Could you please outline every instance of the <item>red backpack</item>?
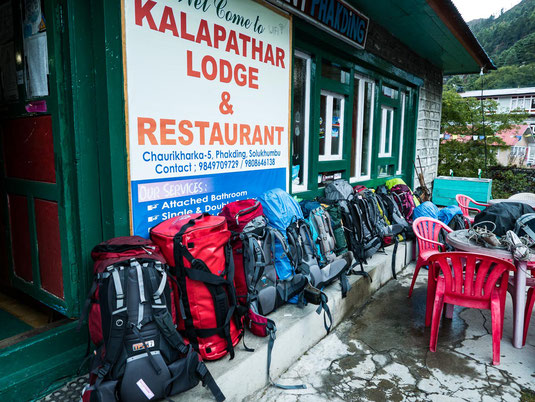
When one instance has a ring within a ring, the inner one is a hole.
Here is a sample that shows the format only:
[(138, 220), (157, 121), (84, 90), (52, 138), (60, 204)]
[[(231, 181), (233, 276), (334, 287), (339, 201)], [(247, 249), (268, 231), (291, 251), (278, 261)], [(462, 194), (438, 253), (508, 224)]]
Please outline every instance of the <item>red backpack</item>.
[(237, 304), (234, 283), (234, 266), (229, 241), (231, 234), (223, 217), (209, 215), (205, 213), (179, 216), (167, 220), (152, 228), (150, 234), (151, 238), (161, 249), (169, 265), (173, 267), (180, 291), (180, 299), (177, 299), (182, 313), (179, 317), (178, 328), (205, 360), (216, 360), (229, 353), (232, 359), (234, 355), (234, 346), (239, 342), (242, 332), (241, 319), (236, 310)]

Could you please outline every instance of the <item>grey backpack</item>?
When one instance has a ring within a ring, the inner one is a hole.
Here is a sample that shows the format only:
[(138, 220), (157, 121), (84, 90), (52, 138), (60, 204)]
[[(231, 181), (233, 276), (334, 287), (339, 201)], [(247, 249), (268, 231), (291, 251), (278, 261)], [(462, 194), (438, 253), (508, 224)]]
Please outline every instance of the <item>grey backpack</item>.
[(325, 199), (332, 201), (349, 200), (353, 198), (354, 194), (352, 186), (344, 179), (340, 179), (332, 182), (327, 185), (325, 189)]
[(526, 237), (526, 236), (530, 239), (531, 243), (535, 243), (535, 213), (527, 213), (518, 218), (516, 222), (514, 232), (520, 237)]

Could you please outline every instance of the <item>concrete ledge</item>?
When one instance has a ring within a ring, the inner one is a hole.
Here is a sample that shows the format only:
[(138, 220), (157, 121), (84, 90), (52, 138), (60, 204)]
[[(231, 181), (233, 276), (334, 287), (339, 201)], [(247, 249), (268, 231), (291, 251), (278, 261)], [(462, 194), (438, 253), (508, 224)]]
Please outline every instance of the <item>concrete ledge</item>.
[[(274, 380), (287, 369), (314, 345), (326, 336), (323, 320), (323, 313), (319, 316), (315, 311), (317, 306), (309, 305), (301, 309), (293, 305), (286, 305), (268, 316), (277, 324), (277, 335), (272, 354), (271, 375)], [(248, 347), (255, 349), (253, 353), (245, 351), (241, 343), (236, 346), (235, 358), (231, 361), (227, 356), (215, 362), (207, 362), (208, 368), (228, 401), (238, 401), (268, 385), (267, 370), (267, 338), (259, 338), (246, 331), (245, 342)], [(345, 317), (364, 305), (372, 294), (392, 278), (391, 261), (393, 246), (386, 248), (386, 254), (379, 252), (374, 255), (364, 267), (372, 279), (356, 276), (348, 277), (351, 287), (346, 298), (342, 299), (339, 283), (335, 283), (324, 290), (329, 299), (328, 303), (333, 317), (333, 328), (341, 322)], [(213, 401), (211, 393), (200, 385), (189, 391), (173, 397), (174, 401), (198, 400)], [(405, 256), (405, 242), (398, 245), (396, 261), (396, 271), (400, 272), (403, 268)], [(412, 242), (407, 242), (407, 263), (412, 259)]]

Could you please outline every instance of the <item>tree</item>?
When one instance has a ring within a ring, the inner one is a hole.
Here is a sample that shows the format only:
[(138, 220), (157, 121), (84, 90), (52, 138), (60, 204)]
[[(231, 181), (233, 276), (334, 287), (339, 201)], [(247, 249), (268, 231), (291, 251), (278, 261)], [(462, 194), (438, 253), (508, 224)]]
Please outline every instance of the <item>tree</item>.
[(527, 114), (519, 111), (514, 111), (507, 113), (499, 113), (497, 101), (489, 100), (483, 101), (484, 120), (482, 113), (482, 102), (474, 98), (463, 98), (453, 90), (449, 89), (443, 92), (441, 132), (455, 136), (462, 137), (464, 141), (449, 140), (440, 145), (439, 152), (439, 161), (438, 174), (448, 176), (451, 168), (456, 176), (469, 177), (477, 177), (478, 169), (482, 169), (483, 175), (485, 171), (485, 158), (488, 166), (493, 166), (497, 164), (496, 153), (498, 149), (503, 148), (505, 144), (497, 134), (525, 121)]

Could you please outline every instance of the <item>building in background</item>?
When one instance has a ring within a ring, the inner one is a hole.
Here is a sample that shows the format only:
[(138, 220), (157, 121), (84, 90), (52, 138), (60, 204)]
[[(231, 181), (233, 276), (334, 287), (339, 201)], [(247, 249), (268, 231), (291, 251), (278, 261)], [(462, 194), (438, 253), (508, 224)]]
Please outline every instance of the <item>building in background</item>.
[(471, 97), (479, 99), (492, 99), (498, 102), (498, 111), (506, 113), (513, 110), (520, 110), (530, 114), (525, 123), (529, 125), (534, 132), (535, 128), (535, 87), (527, 87), (525, 88), (490, 89), (482, 92), (477, 90), (460, 93), (459, 95), (463, 97)]
[(535, 166), (535, 139), (533, 135), (533, 131), (530, 126), (526, 124), (513, 127), (509, 130), (502, 131), (498, 135), (505, 143), (508, 147), (505, 149), (499, 149), (496, 156), (499, 164), (506, 166), (514, 165), (518, 166), (527, 167)]

